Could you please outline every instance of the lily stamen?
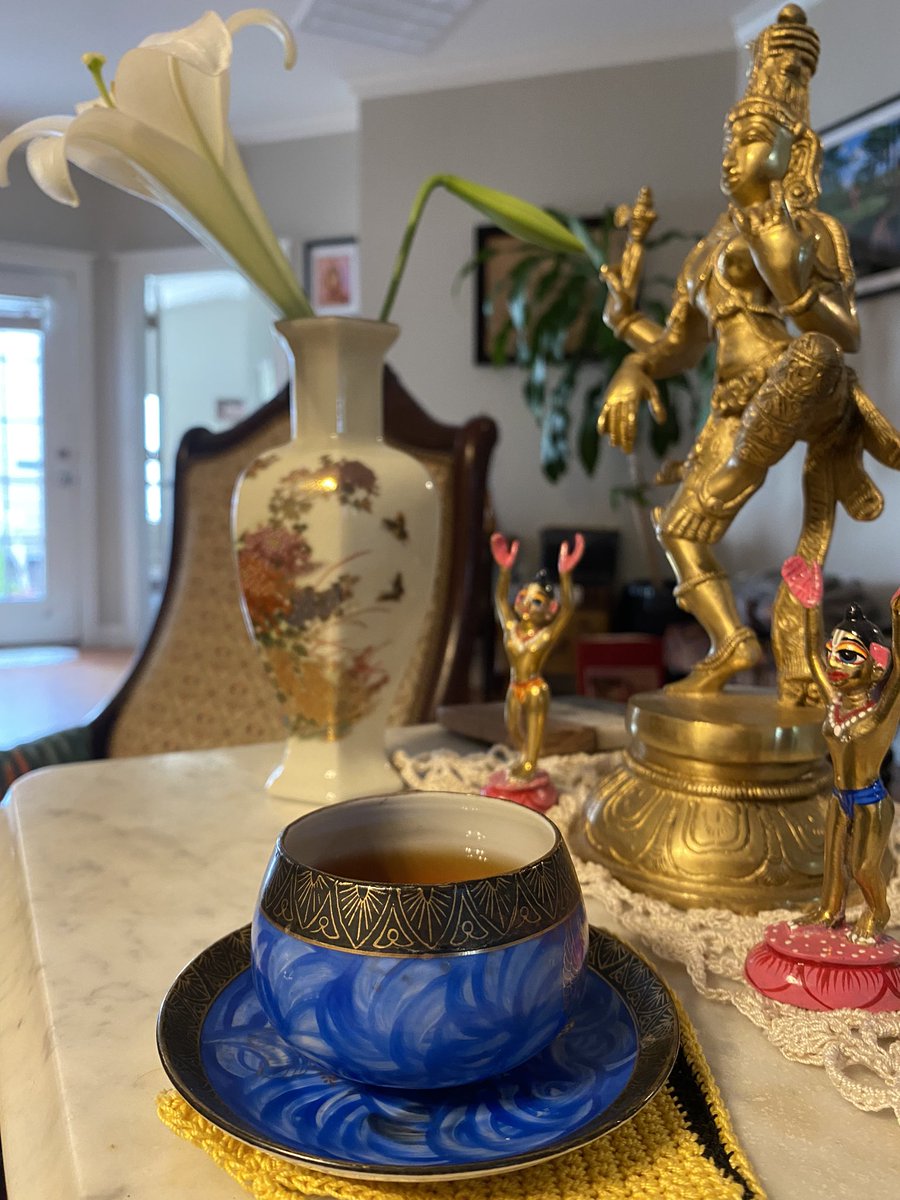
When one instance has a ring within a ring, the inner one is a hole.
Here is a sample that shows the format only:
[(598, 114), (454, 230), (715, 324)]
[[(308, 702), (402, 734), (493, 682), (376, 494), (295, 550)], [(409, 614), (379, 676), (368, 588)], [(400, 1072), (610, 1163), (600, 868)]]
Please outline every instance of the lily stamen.
[(82, 61), (89, 71), (94, 80), (101, 98), (109, 108), (115, 108), (115, 101), (102, 76), (102, 70), (107, 60), (104, 55), (97, 53), (85, 53), (82, 57)]

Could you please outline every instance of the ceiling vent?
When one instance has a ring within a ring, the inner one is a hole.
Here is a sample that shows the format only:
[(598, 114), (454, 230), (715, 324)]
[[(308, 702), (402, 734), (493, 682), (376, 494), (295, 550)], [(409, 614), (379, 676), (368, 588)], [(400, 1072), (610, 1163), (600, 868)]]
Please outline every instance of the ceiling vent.
[(424, 54), (435, 48), (464, 15), (481, 0), (313, 0), (299, 23), (299, 28), (309, 33), (411, 54)]

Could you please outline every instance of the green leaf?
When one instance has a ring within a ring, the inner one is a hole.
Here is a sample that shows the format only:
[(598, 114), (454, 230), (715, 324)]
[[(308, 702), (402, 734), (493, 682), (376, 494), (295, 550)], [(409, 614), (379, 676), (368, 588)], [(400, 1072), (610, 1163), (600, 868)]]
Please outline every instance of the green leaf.
[(597, 430), (597, 423), (602, 399), (608, 381), (604, 378), (601, 382), (584, 392), (582, 414), (578, 435), (578, 447), (580, 460), (588, 475), (593, 475), (600, 460), (602, 443)]
[(608, 239), (605, 235), (602, 242), (598, 243), (592, 233), (582, 221), (575, 217), (569, 217), (568, 222), (569, 226), (579, 239), (594, 271), (599, 273), (599, 268), (607, 262), (606, 244)]
[(655, 249), (665, 245), (674, 240), (689, 241), (693, 243), (701, 241), (705, 235), (701, 233), (691, 233), (675, 229), (671, 229), (650, 237), (649, 236), (646, 242), (647, 249)]
[(509, 360), (509, 343), (513, 328), (513, 322), (508, 316), (500, 328), (491, 340), (489, 353), (491, 361), (495, 366), (501, 366), (507, 364)]
[(615, 486), (610, 489), (610, 496), (611, 506), (615, 511), (620, 507), (621, 501), (625, 500), (636, 503), (648, 509), (652, 503), (645, 484)]
[(541, 467), (548, 478), (554, 482), (567, 470), (569, 450), (568, 441), (569, 417), (568, 408), (551, 406), (546, 411), (541, 431), (540, 454)]
[(536, 354), (533, 359), (523, 389), (524, 397), (528, 407), (538, 421), (542, 418), (545, 406), (547, 379), (547, 365), (546, 360), (543, 356)]
[(661, 425), (651, 418), (649, 436), (651, 447), (658, 458), (663, 458), (669, 448), (679, 440), (680, 430), (676, 408), (672, 400), (670, 388), (671, 380), (660, 380), (657, 384), (661, 400), (666, 410), (666, 419)]

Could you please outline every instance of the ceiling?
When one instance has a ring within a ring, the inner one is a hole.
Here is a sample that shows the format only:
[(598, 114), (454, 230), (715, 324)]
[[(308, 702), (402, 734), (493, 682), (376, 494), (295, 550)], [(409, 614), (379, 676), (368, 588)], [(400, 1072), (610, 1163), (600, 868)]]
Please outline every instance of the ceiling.
[[(232, 90), (232, 125), (240, 141), (268, 141), (356, 129), (360, 99), (496, 81), (721, 50), (740, 44), (778, 8), (767, 0), (507, 0), (478, 0), (433, 51), (420, 56), (302, 32), (297, 33), (298, 63), (290, 74), (279, 69), (280, 50), (270, 32), (252, 27), (236, 35)], [(204, 11), (204, 0), (157, 0), (147, 6), (108, 0), (20, 0), (5, 6), (0, 54), (0, 133), (34, 117), (71, 112), (74, 103), (96, 94), (80, 58), (87, 50), (107, 56), (106, 79), (110, 79), (120, 56), (147, 35), (188, 25)], [(269, 0), (269, 6), (296, 31), (314, 0)], [(248, 6), (253, 0), (219, 0), (223, 15)], [(354, 0), (365, 11), (368, 0)]]

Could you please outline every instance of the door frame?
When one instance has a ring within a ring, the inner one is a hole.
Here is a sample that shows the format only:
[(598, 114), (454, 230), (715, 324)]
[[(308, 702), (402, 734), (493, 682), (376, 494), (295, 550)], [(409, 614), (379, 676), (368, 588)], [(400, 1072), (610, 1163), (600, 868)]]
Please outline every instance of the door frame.
[(149, 632), (152, 615), (146, 582), (149, 555), (144, 509), (145, 504), (143, 402), (146, 379), (144, 281), (145, 275), (224, 269), (228, 266), (221, 257), (193, 242), (182, 248), (124, 251), (114, 254), (116, 336), (114, 341), (115, 367), (114, 375), (120, 400), (121, 445), (130, 449), (122, 456), (121, 488), (119, 511), (125, 524), (123, 546), (123, 591), (125, 620), (136, 644), (143, 641)]
[(0, 242), (0, 266), (21, 271), (46, 271), (68, 276), (72, 289), (72, 303), (66, 316), (73, 333), (73, 346), (77, 368), (67, 384), (71, 404), (78, 416), (72, 438), (79, 478), (75, 553), (79, 564), (78, 605), (80, 616), (77, 633), (79, 644), (104, 644), (99, 618), (99, 589), (97, 543), (97, 486), (98, 472), (93, 267), (94, 254), (22, 243)]
[[(219, 255), (193, 242), (183, 247), (152, 250), (121, 251), (112, 256), (114, 275), (114, 317), (116, 333), (113, 343), (115, 358), (114, 377), (119, 398), (121, 446), (130, 448), (122, 457), (119, 503), (120, 518), (125, 522), (123, 548), (123, 590), (125, 618), (136, 644), (148, 635), (152, 616), (146, 580), (149, 555), (144, 517), (143, 396), (146, 379), (144, 277), (149, 275), (236, 269)], [(291, 240), (279, 238), (279, 242), (289, 262), (293, 262)], [(128, 397), (137, 398), (129, 404)]]

